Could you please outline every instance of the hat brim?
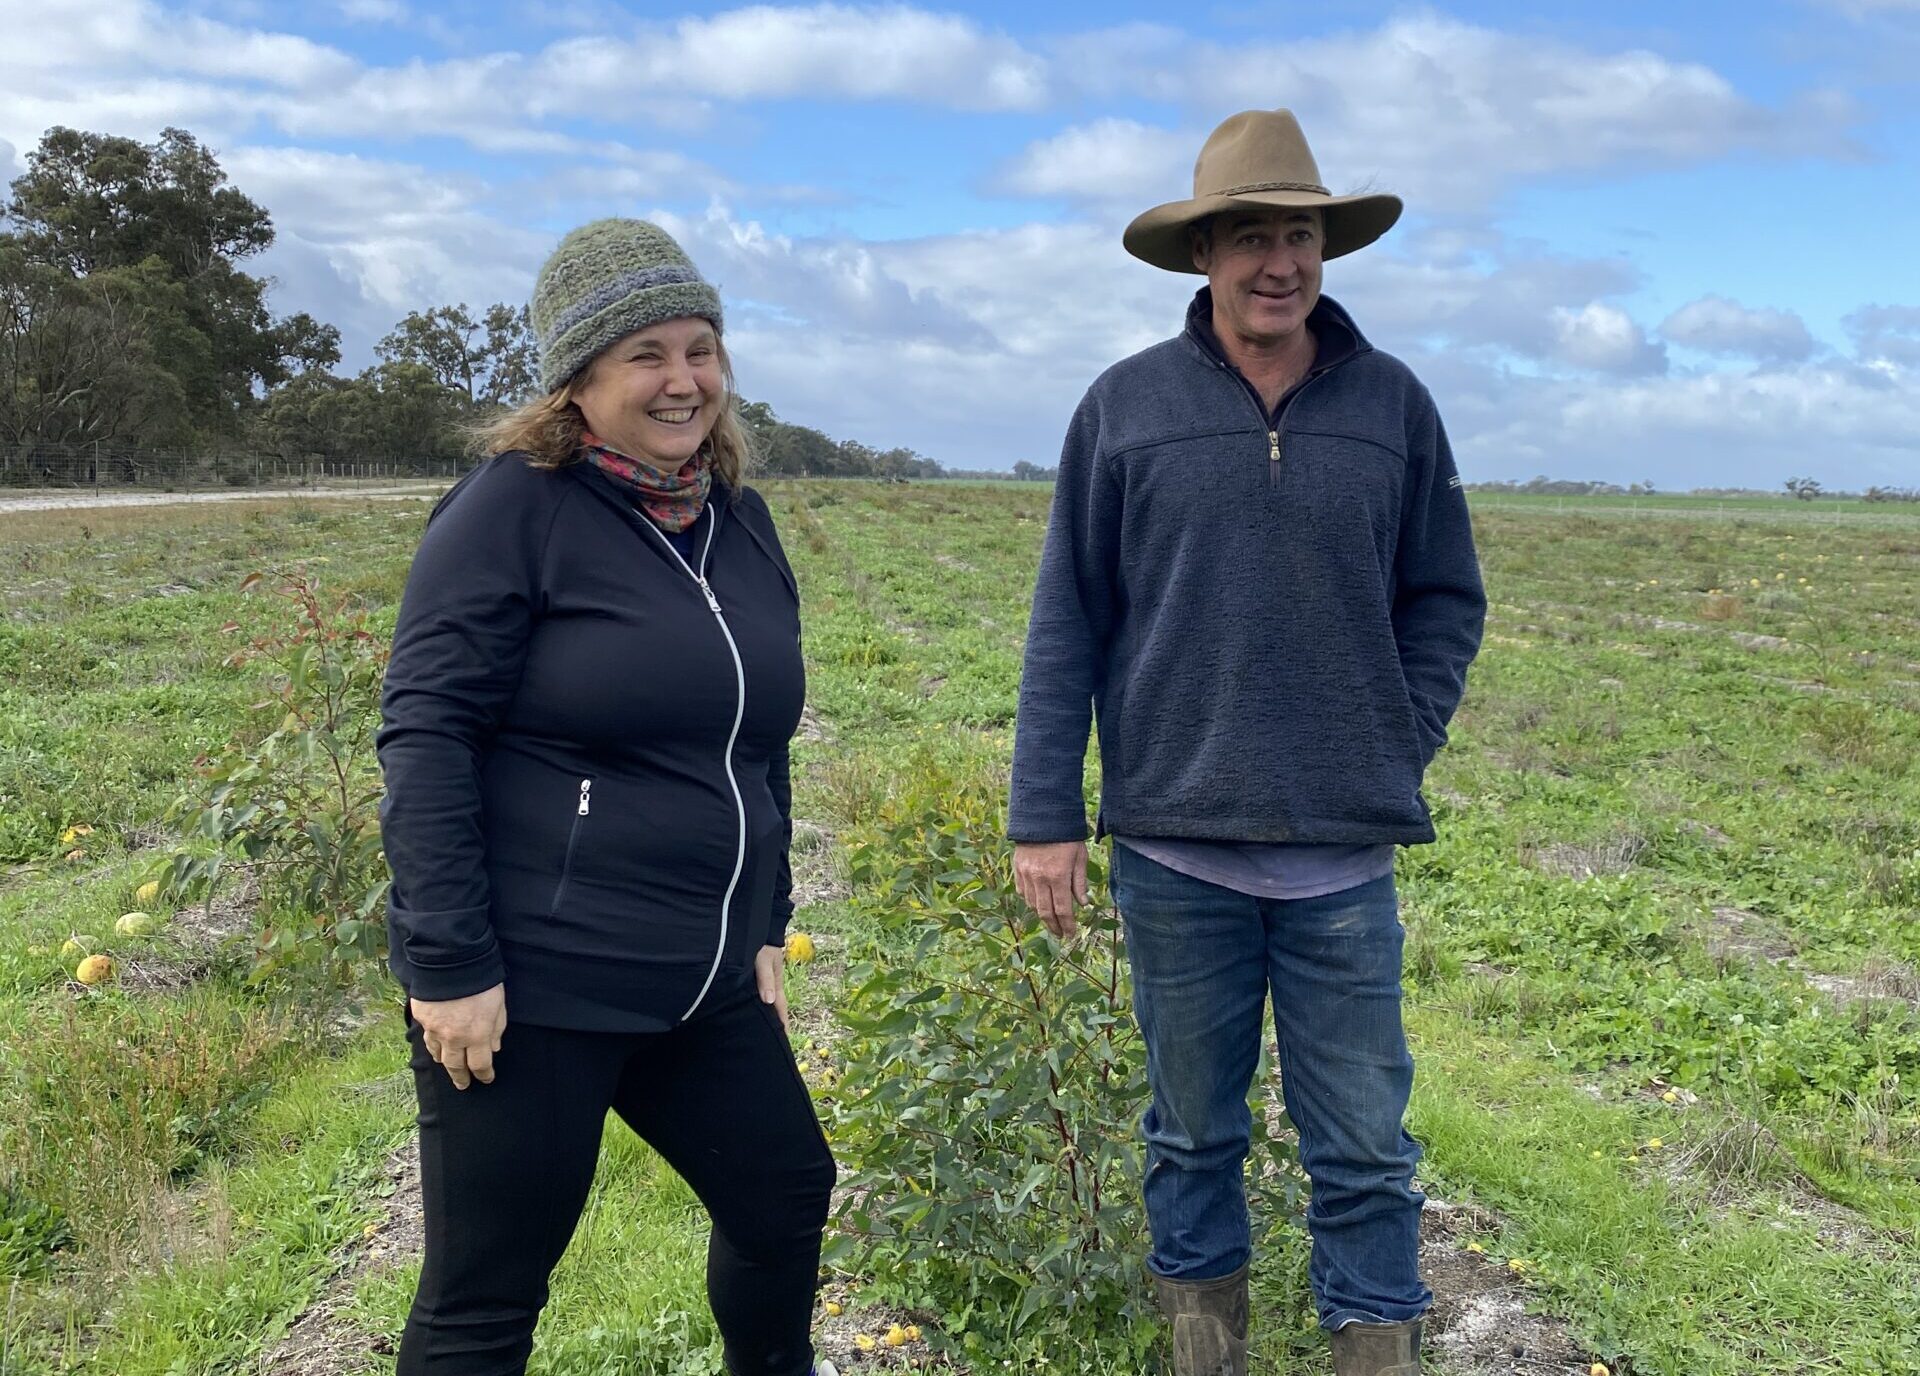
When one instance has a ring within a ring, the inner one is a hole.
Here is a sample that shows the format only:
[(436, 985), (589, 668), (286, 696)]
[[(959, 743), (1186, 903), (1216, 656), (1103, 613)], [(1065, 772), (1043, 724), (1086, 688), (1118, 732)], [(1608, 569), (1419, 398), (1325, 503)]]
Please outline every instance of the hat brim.
[(1404, 207), (1399, 197), (1384, 192), (1333, 197), (1294, 191), (1273, 191), (1210, 196), (1159, 205), (1137, 216), (1125, 230), (1122, 241), (1129, 254), (1167, 271), (1201, 274), (1194, 262), (1188, 229), (1201, 219), (1235, 208), (1270, 209), (1314, 208), (1322, 211), (1325, 234), (1324, 260), (1339, 257), (1369, 245), (1386, 233), (1398, 220)]

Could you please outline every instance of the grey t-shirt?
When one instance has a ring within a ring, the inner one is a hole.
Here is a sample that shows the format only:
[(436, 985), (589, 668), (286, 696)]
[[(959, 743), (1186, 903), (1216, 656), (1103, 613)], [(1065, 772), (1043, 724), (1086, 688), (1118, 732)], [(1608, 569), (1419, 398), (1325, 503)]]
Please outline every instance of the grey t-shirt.
[(1170, 838), (1114, 837), (1115, 841), (1154, 861), (1180, 873), (1251, 896), (1272, 899), (1300, 899), (1329, 895), (1373, 880), (1392, 872), (1395, 847), (1392, 843), (1330, 844), (1231, 842)]

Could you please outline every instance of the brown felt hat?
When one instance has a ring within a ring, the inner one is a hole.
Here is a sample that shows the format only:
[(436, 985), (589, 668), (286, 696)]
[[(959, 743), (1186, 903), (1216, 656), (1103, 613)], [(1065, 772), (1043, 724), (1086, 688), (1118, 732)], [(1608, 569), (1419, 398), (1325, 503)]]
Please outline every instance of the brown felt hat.
[(1196, 273), (1188, 229), (1199, 220), (1229, 209), (1315, 208), (1321, 211), (1326, 234), (1323, 258), (1332, 259), (1367, 246), (1391, 228), (1403, 211), (1399, 197), (1381, 192), (1333, 197), (1322, 183), (1317, 164), (1291, 110), (1247, 111), (1231, 116), (1210, 134), (1195, 164), (1193, 198), (1159, 205), (1134, 218), (1122, 238), (1128, 252), (1154, 266), (1177, 272)]

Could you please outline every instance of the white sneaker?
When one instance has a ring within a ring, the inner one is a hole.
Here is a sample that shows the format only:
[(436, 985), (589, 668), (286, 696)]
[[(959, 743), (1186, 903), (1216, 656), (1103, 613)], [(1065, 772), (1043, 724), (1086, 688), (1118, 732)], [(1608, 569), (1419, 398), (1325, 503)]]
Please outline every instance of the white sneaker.
[(839, 1376), (838, 1370), (833, 1363), (825, 1359), (817, 1359), (814, 1368), (814, 1376)]

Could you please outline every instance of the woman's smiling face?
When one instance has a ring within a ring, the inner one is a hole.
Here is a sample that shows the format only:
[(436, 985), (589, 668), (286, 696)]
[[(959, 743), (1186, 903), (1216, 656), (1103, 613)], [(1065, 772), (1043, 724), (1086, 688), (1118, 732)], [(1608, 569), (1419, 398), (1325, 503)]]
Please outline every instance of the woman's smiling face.
[(622, 337), (594, 358), (572, 393), (592, 435), (616, 451), (671, 474), (699, 452), (727, 399), (725, 367), (717, 333), (711, 321), (698, 317), (683, 317), (656, 324)]

